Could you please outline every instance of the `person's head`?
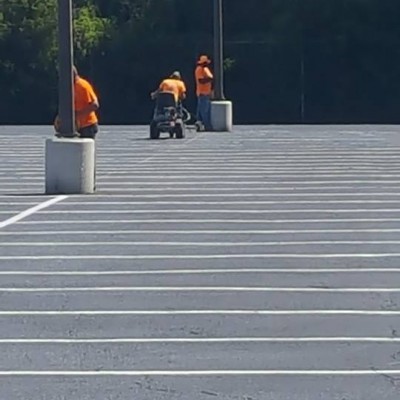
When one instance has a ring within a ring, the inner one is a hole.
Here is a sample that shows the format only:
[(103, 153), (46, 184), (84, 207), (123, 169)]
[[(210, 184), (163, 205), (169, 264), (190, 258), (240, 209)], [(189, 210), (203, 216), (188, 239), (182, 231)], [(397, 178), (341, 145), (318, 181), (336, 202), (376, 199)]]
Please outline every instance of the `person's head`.
[(210, 64), (211, 62), (207, 55), (201, 55), (199, 59), (197, 64), (201, 66), (206, 66)]
[(182, 79), (181, 76), (180, 72), (178, 71), (174, 71), (171, 75), (170, 77), (171, 79), (180, 80)]

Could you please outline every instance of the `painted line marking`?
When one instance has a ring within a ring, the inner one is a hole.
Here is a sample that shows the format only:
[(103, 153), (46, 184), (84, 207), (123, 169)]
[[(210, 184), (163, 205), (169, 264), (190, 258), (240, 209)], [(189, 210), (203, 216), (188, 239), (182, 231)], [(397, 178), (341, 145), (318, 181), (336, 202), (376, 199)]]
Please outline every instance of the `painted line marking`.
[[(315, 193), (258, 193), (253, 192), (249, 193), (230, 193), (226, 194), (214, 193), (210, 193), (206, 194), (202, 193), (195, 194), (181, 193), (161, 194), (163, 193), (153, 194), (109, 194), (99, 193), (95, 196), (99, 198), (131, 198), (133, 199), (138, 198), (153, 199), (168, 198), (201, 198), (205, 197), (216, 198), (224, 197), (235, 198), (252, 198), (257, 197), (268, 198), (283, 197), (281, 198), (294, 197), (310, 197), (315, 198)], [(393, 192), (379, 193), (374, 192), (368, 193), (319, 193), (317, 197), (389, 197), (387, 196), (399, 197), (400, 193)], [(86, 200), (83, 202), (75, 202), (71, 201), (67, 204), (98, 204), (97, 200), (91, 201)], [(22, 196), (8, 195), (0, 195), (0, 198), (14, 199), (18, 199)], [(44, 198), (44, 195), (35, 195), (33, 196), (29, 196), (29, 198)], [(19, 203), (3, 203), (6, 204), (21, 204)], [(75, 198), (82, 197), (78, 195), (73, 197)], [(26, 203), (21, 203), (22, 204), (28, 204)]]
[(96, 287), (20, 287), (0, 288), (0, 293), (42, 293), (65, 292), (253, 292), (276, 293), (365, 293), (400, 293), (400, 288), (351, 288), (307, 287), (231, 287), (223, 286), (219, 287), (205, 286), (201, 287), (189, 286), (180, 287), (174, 286), (169, 287), (165, 286), (121, 287), (102, 287), (98, 286)]
[(400, 370), (390, 370), (372, 369), (370, 370), (149, 370), (123, 371), (113, 370), (109, 371), (105, 370), (99, 371), (58, 371), (4, 371), (0, 371), (0, 377), (32, 377), (53, 376), (68, 377), (115, 376), (119, 377), (124, 376), (383, 376), (381, 375), (395, 376), (400, 375)]
[(68, 196), (62, 195), (63, 196), (58, 196), (38, 205), (37, 205), (22, 212), (17, 215), (10, 218), (2, 222), (0, 222), (0, 229), (13, 224), (36, 213), (40, 212), (40, 210), (42, 210), (68, 198)]
[(77, 230), (71, 231), (67, 230), (51, 231), (16, 231), (0, 232), (0, 236), (25, 236), (68, 235), (119, 235), (138, 234), (142, 235), (147, 234), (163, 234), (186, 235), (190, 234), (203, 235), (243, 235), (247, 234), (258, 235), (272, 235), (295, 234), (329, 233), (330, 234), (355, 233), (400, 233), (400, 229), (384, 229), (313, 229), (291, 230), (169, 230), (107, 230)]
[[(177, 201), (173, 200), (169, 201), (112, 201), (106, 202), (108, 201), (74, 202), (69, 202), (65, 205), (71, 206), (69, 205), (92, 206), (96, 206), (133, 205), (268, 205), (291, 204), (398, 204), (400, 199), (388, 200), (369, 200), (361, 199), (359, 200), (320, 200), (306, 201), (300, 200), (288, 201), (284, 200), (280, 201), (225, 201)], [(27, 203), (17, 203), (18, 205)], [(13, 205), (11, 202), (9, 205)]]
[[(102, 181), (102, 185), (107, 186), (132, 186), (139, 185), (152, 186), (150, 185), (159, 186), (193, 186), (194, 184), (211, 185), (229, 185), (233, 184), (248, 185), (263, 185), (265, 186), (272, 185), (276, 187), (280, 186), (284, 187), (290, 185), (290, 186), (297, 185), (302, 186), (311, 184), (314, 185), (330, 185), (335, 183), (344, 184), (359, 184), (366, 183), (373, 184), (383, 183), (387, 184), (389, 183), (399, 185), (400, 180), (388, 179), (383, 180), (381, 179), (369, 179), (366, 177), (365, 179), (353, 180), (340, 180), (336, 179), (328, 180), (307, 180), (277, 181), (258, 180), (248, 181), (249, 180), (239, 181), (236, 179), (220, 181), (216, 180), (206, 180), (193, 182), (193, 180), (187, 181), (154, 181), (149, 182), (135, 181), (126, 182)], [(13, 183), (4, 183), (4, 185), (13, 185)]]
[[(353, 214), (366, 213), (400, 213), (400, 208), (390, 209), (354, 209), (295, 209), (257, 210), (229, 209), (231, 210), (219, 209), (204, 209), (200, 210), (194, 209), (167, 209), (117, 210), (111, 210), (107, 209), (101, 210), (79, 210), (73, 209), (69, 210), (49, 211), (38, 211), (37, 214), (45, 215), (58, 214), (78, 215), (85, 214), (93, 215), (96, 214), (172, 214), (207, 214), (211, 213), (218, 214), (279, 214), (310, 213), (333, 214), (351, 213)], [(6, 211), (1, 213), (10, 213)]]
[(265, 274), (316, 274), (351, 273), (400, 273), (400, 268), (313, 268), (290, 269), (288, 268), (249, 268), (245, 269), (239, 268), (237, 269), (194, 269), (150, 270), (136, 270), (112, 271), (108, 270), (92, 271), (78, 271), (74, 270), (56, 271), (0, 271), (0, 276), (88, 276), (102, 276), (135, 275), (191, 275), (214, 274), (247, 274), (252, 273)]
[(223, 254), (205, 255), (201, 254), (197, 255), (106, 255), (62, 255), (40, 256), (31, 256), (27, 255), (21, 256), (0, 256), (0, 260), (8, 260), (12, 261), (27, 260), (100, 260), (152, 260), (175, 259), (252, 259), (286, 259), (305, 259), (309, 258), (314, 259), (354, 258), (396, 258), (400, 257), (400, 253), (378, 253), (374, 254), (228, 254)]
[(142, 246), (175, 247), (179, 246), (186, 247), (229, 247), (233, 246), (250, 247), (256, 247), (263, 246), (267, 247), (274, 246), (298, 246), (321, 245), (395, 245), (400, 244), (399, 240), (365, 240), (361, 241), (296, 241), (264, 242), (159, 242), (140, 242), (128, 241), (124, 242), (110, 241), (104, 242), (100, 241), (94, 242), (0, 242), (0, 247), (52, 247), (56, 246), (63, 247), (113, 246), (119, 246), (123, 247), (130, 246)]
[(400, 338), (396, 337), (228, 337), (224, 338), (93, 338), (71, 339), (54, 338), (38, 339), (0, 339), (0, 344), (65, 344), (142, 344), (153, 343), (158, 344), (171, 343), (175, 344), (196, 343), (298, 343), (329, 343), (344, 342), (367, 343), (396, 343), (400, 342)]
[[(350, 178), (367, 179), (398, 178), (400, 174), (398, 173), (390, 173), (382, 174), (370, 173), (367, 171), (358, 171), (358, 173), (350, 173), (343, 171), (333, 171), (329, 173), (304, 172), (294, 173), (288, 171), (284, 172), (273, 171), (260, 173), (251, 171), (240, 174), (237, 172), (215, 173), (203, 174), (198, 173), (186, 174), (157, 174), (131, 174), (130, 177), (136, 182), (160, 180), (176, 180), (177, 182), (186, 181), (187, 179), (194, 180), (200, 180), (211, 179), (212, 182), (215, 179), (225, 179), (229, 180), (234, 179), (256, 179), (273, 177), (274, 178), (289, 179), (305, 177), (309, 179), (318, 178), (335, 178), (336, 180), (340, 178)], [(117, 177), (113, 176), (113, 180), (107, 180), (112, 177), (106, 174), (100, 177), (101, 183), (114, 184)], [(4, 177), (4, 180), (12, 180), (12, 177)], [(40, 177), (34, 177), (35, 180), (40, 180)]]
[(58, 224), (108, 224), (116, 222), (119, 224), (129, 224), (133, 223), (142, 224), (155, 224), (182, 223), (186, 224), (197, 223), (203, 224), (210, 223), (246, 224), (259, 224), (308, 223), (365, 223), (399, 222), (400, 218), (364, 218), (360, 219), (352, 218), (339, 218), (334, 220), (330, 219), (265, 219), (261, 220), (243, 219), (165, 219), (146, 219), (102, 220), (69, 220), (29, 221), (23, 221), (19, 224), (29, 225)]
[(247, 310), (78, 310), (70, 311), (48, 310), (26, 310), (0, 311), (0, 317), (53, 316), (186, 316), (233, 315), (242, 315), (281, 316), (297, 316), (295, 315), (306, 316), (314, 315), (321, 316), (331, 315), (356, 316), (400, 316), (400, 310), (333, 310), (329, 309), (323, 310)]

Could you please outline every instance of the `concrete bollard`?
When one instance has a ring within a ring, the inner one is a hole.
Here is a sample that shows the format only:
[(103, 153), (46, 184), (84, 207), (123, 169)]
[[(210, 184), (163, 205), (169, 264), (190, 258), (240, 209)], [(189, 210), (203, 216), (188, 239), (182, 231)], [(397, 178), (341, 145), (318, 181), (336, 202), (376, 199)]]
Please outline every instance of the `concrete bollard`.
[(46, 140), (45, 170), (46, 180), (45, 184), (46, 190), (46, 194), (89, 194), (94, 193), (95, 187), (95, 143), (93, 139), (65, 138), (54, 138)]
[(211, 123), (213, 131), (222, 132), (231, 132), (233, 128), (233, 119), (232, 106), (232, 102), (228, 101), (212, 101), (211, 106)]

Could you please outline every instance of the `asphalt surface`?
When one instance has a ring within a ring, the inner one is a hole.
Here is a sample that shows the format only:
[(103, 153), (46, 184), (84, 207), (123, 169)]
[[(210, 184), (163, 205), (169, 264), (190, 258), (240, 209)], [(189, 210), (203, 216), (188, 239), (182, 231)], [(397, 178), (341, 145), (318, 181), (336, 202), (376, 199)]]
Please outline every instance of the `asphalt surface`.
[(178, 400), (228, 399), (238, 400), (397, 400), (400, 396), (400, 131), (397, 126), (266, 126), (236, 127), (234, 133), (189, 133), (187, 139), (149, 141), (147, 127), (103, 127), (97, 141), (97, 194), (89, 196), (44, 196), (44, 143), (52, 134), (51, 127), (0, 127), (0, 399), (59, 400)]

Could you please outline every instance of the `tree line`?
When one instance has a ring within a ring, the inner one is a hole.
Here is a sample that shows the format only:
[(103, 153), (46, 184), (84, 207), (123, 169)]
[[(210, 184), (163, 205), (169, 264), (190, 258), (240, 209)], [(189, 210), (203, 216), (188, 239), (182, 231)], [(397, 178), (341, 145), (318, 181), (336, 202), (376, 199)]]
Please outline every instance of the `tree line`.
[[(398, 123), (400, 40), (400, 1), (393, 0), (224, 0), (225, 56), (225, 92), (234, 104), (235, 123)], [(195, 101), (193, 72), (197, 57), (204, 52), (212, 57), (213, 41), (212, 0), (73, 0), (75, 61), (81, 73), (93, 83), (100, 96), (101, 106), (100, 118), (103, 124), (126, 124), (147, 123), (152, 113), (152, 104), (149, 94), (163, 78), (175, 70), (180, 70), (188, 86), (189, 96), (186, 106), (194, 111)], [(57, 109), (57, 0), (0, 0), (0, 124), (47, 124), (52, 122)]]

